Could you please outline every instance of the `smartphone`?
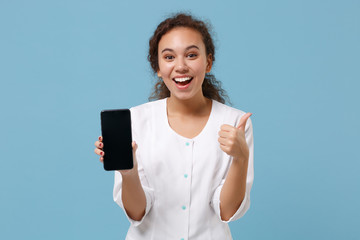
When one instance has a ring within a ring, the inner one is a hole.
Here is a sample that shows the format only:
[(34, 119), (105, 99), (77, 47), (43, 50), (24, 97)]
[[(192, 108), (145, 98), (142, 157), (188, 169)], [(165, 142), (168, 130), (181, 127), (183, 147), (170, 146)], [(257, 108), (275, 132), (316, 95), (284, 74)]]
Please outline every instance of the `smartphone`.
[(131, 117), (129, 109), (118, 109), (114, 110), (105, 110), (101, 111), (101, 128), (103, 140), (104, 145), (103, 150), (105, 152), (104, 157), (104, 169), (108, 171), (119, 170), (132, 169), (133, 167), (132, 135), (131, 132)]

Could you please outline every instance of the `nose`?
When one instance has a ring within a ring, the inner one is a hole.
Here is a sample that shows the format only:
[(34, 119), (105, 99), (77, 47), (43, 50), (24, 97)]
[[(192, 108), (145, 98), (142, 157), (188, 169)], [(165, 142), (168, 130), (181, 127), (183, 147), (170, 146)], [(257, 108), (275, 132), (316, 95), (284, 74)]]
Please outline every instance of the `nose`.
[(183, 73), (188, 71), (188, 67), (185, 60), (182, 58), (178, 58), (178, 60), (176, 64), (175, 70), (177, 71), (175, 72)]

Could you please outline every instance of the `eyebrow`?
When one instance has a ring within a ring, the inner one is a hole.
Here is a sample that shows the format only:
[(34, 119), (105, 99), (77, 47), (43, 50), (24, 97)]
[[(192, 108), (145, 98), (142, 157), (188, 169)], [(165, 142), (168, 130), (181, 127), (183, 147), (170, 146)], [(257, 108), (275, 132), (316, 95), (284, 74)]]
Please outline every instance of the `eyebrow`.
[[(199, 50), (199, 49), (200, 48), (195, 45), (191, 45), (189, 46), (184, 50), (186, 51), (192, 48), (195, 48)], [(165, 52), (166, 51), (174, 52), (174, 50), (169, 48), (164, 48), (166, 49), (163, 49), (161, 53)]]

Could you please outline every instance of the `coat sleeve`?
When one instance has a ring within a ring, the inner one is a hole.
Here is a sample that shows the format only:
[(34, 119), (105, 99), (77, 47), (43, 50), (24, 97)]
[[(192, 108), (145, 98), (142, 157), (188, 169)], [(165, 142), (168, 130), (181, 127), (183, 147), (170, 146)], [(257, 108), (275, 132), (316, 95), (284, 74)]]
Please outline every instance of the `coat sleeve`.
[(244, 198), (241, 204), (233, 216), (229, 220), (225, 221), (221, 219), (220, 210), (220, 194), (223, 186), (225, 182), (225, 177), (221, 182), (221, 183), (215, 190), (213, 197), (211, 201), (211, 205), (213, 208), (216, 214), (222, 222), (226, 222), (225, 223), (236, 220), (242, 217), (246, 213), (250, 206), (250, 193), (252, 186), (254, 178), (254, 155), (253, 132), (252, 123), (249, 117), (246, 125), (245, 132), (245, 136), (249, 149), (249, 158), (247, 174), (246, 185), (246, 189)]

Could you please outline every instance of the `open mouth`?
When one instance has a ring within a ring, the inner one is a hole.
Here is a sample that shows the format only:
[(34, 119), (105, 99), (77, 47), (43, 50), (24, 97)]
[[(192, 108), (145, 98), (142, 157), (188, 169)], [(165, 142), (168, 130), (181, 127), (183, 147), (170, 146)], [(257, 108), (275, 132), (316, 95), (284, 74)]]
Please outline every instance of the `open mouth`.
[(188, 84), (192, 81), (193, 77), (185, 77), (181, 78), (173, 78), (173, 80), (176, 84), (184, 86)]

